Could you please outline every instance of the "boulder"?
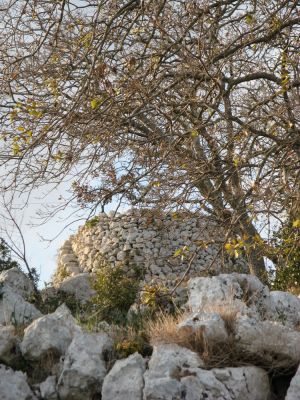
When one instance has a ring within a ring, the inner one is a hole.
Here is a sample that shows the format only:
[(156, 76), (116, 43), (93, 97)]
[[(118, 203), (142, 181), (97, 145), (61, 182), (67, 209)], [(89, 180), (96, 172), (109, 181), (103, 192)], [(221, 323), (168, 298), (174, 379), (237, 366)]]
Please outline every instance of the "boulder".
[(46, 315), (36, 320), (25, 329), (24, 333), (24, 337), (20, 347), (21, 347), (21, 351), (25, 359), (33, 361), (37, 360), (48, 353), (52, 352), (57, 355), (63, 355), (69, 346), (76, 332), (81, 332), (81, 328), (76, 323), (69, 309), (64, 304), (57, 308), (57, 309), (54, 313)]
[(183, 387), (184, 395), (181, 399), (190, 400), (196, 400), (200, 399), (213, 400), (217, 399), (228, 400), (268, 400), (270, 392), (269, 380), (266, 371), (260, 368), (250, 366), (250, 367), (229, 368), (206, 370), (201, 369), (183, 370), (182, 373), (181, 383)]
[(286, 395), (285, 400), (299, 400), (300, 394), (300, 366), (299, 366), (297, 371), (291, 382)]
[(46, 380), (44, 382), (40, 383), (39, 387), (41, 398), (47, 400), (58, 400), (58, 395), (56, 385), (56, 377), (54, 376), (48, 376)]
[(0, 291), (0, 325), (14, 324), (15, 325), (25, 325), (38, 318), (42, 316), (42, 313), (32, 304), (28, 302), (9, 285), (3, 285)]
[(32, 282), (27, 275), (18, 268), (15, 267), (8, 270), (6, 270), (0, 273), (0, 284), (5, 286), (9, 285), (13, 290), (13, 291), (26, 299), (30, 297), (34, 292), (34, 286)]
[(91, 299), (96, 293), (92, 288), (90, 280), (91, 279), (90, 274), (86, 273), (82, 273), (77, 275), (70, 277), (62, 281), (57, 287), (58, 291), (61, 291), (70, 294), (74, 295), (78, 301), (85, 302)]
[(128, 357), (128, 358), (116, 361), (112, 369), (104, 379), (102, 390), (102, 400), (142, 400), (144, 382), (143, 377), (146, 367), (146, 362), (140, 354), (136, 353)]
[(262, 369), (254, 366), (233, 368), (217, 368), (210, 370), (202, 369), (203, 364), (197, 355), (189, 350), (181, 348), (175, 345), (161, 345), (154, 348), (154, 352), (149, 363), (149, 369), (144, 375), (145, 383), (143, 400), (199, 400), (201, 399), (212, 400), (220, 399), (225, 400), (269, 400), (270, 387), (267, 373)]
[(255, 319), (244, 316), (237, 318), (235, 325), (235, 340), (237, 348), (258, 360), (262, 360), (266, 363), (278, 367), (291, 367), (298, 364), (300, 361), (300, 332), (272, 321), (259, 321)]
[(300, 299), (290, 293), (281, 291), (271, 291), (270, 293), (272, 304), (273, 302), (273, 308), (275, 312), (271, 312), (269, 316), (270, 319), (275, 319), (282, 324), (293, 328), (297, 326), (300, 322)]
[(178, 330), (188, 335), (192, 332), (201, 330), (203, 335), (204, 340), (208, 341), (211, 343), (223, 343), (228, 341), (228, 334), (225, 325), (224, 321), (219, 314), (213, 313), (193, 313), (178, 325)]
[(10, 364), (15, 358), (16, 356), (15, 351), (16, 345), (18, 341), (17, 337), (15, 335), (15, 330), (14, 326), (0, 326), (0, 362), (2, 362), (6, 364)]
[(202, 277), (194, 278), (189, 281), (189, 298), (188, 305), (192, 312), (196, 312), (200, 311), (221, 313), (223, 309), (229, 309), (236, 310), (239, 314), (254, 317), (265, 317), (266, 313), (271, 313), (273, 308), (273, 304), (270, 297), (270, 293), (268, 288), (260, 282), (258, 278), (251, 275), (234, 273), (232, 274), (223, 274), (212, 277)]
[(178, 378), (178, 375), (183, 368), (196, 368), (204, 366), (204, 364), (197, 354), (187, 349), (174, 344), (162, 344), (154, 347), (153, 352), (149, 365), (149, 369), (145, 372), (144, 377), (145, 384), (144, 388), (143, 397), (144, 400), (177, 399), (181, 399), (184, 394), (185, 389)]
[(92, 400), (94, 396), (101, 393), (102, 383), (107, 371), (104, 356), (106, 352), (112, 349), (112, 342), (106, 333), (80, 333), (75, 335), (73, 340), (67, 351), (63, 364), (62, 371), (58, 381), (58, 386), (59, 398), (62, 400)]
[(1, 400), (36, 400), (35, 396), (31, 390), (28, 384), (26, 375), (22, 372), (18, 371), (14, 371), (10, 368), (0, 364), (0, 396)]

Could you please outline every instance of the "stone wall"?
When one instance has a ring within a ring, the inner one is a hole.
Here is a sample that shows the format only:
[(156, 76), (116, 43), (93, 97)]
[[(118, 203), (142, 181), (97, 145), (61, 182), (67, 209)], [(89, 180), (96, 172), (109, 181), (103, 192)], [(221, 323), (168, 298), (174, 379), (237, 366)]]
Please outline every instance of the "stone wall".
[[(114, 266), (122, 265), (129, 272), (136, 272), (137, 267), (142, 273), (146, 282), (161, 280), (174, 283), (186, 270), (193, 254), (195, 254), (187, 277), (199, 275), (199, 272), (210, 271), (217, 273), (225, 271), (224, 258), (222, 247), (225, 235), (221, 228), (214, 222), (203, 216), (169, 214), (165, 215), (151, 211), (131, 210), (123, 214), (105, 213), (100, 214), (93, 222), (80, 227), (77, 233), (73, 235), (64, 243), (59, 252), (57, 273), (55, 277), (73, 276), (83, 272), (95, 272), (104, 263)], [(239, 260), (232, 261), (227, 258), (226, 267), (232, 270), (234, 265), (239, 269), (243, 263)]]

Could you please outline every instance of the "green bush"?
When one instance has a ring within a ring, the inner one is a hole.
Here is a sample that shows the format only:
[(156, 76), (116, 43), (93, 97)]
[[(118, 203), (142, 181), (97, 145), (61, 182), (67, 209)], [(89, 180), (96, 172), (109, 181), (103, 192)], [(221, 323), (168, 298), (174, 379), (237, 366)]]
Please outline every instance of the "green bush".
[(92, 218), (87, 221), (86, 220), (85, 226), (89, 228), (93, 228), (94, 227), (98, 224), (100, 220), (98, 216), (96, 216)]
[(41, 291), (40, 291), (33, 301), (37, 308), (44, 314), (53, 313), (60, 305), (65, 304), (69, 309), (73, 315), (73, 316), (77, 316), (82, 310), (83, 306), (74, 294), (54, 290), (51, 293), (51, 288), (47, 288)]
[(96, 310), (96, 315), (102, 319), (104, 319), (108, 322), (115, 322), (120, 323), (125, 318), (130, 307), (136, 299), (139, 283), (135, 277), (131, 278), (127, 277), (126, 273), (122, 267), (111, 267), (103, 264), (93, 280), (92, 285), (97, 294), (91, 300)]
[(277, 243), (276, 248), (276, 255), (278, 259), (276, 270), (271, 273), (271, 284), (272, 290), (278, 290), (289, 291), (295, 294), (300, 294), (300, 220), (296, 218), (293, 218), (282, 228), (279, 231), (276, 236)]
[(20, 268), (18, 263), (15, 261), (11, 259), (11, 252), (6, 243), (4, 239), (0, 238), (0, 272), (6, 270), (16, 267)]
[(174, 307), (173, 301), (168, 289), (162, 284), (155, 284), (149, 285), (145, 284), (143, 288), (141, 295), (141, 305), (147, 306), (152, 312), (167, 310), (172, 311)]

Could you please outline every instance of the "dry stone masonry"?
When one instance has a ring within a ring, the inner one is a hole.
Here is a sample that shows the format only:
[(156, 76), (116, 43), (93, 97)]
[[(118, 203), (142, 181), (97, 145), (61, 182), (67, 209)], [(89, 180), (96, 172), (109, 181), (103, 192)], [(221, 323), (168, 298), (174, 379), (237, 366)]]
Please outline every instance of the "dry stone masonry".
[[(103, 262), (113, 267), (122, 265), (129, 273), (134, 273), (137, 269), (143, 273), (145, 282), (162, 280), (168, 285), (174, 284), (187, 268), (191, 255), (196, 253), (187, 277), (196, 276), (201, 272), (210, 270), (216, 273), (224, 270), (222, 247), (225, 235), (218, 225), (204, 216), (200, 218), (193, 215), (159, 214), (148, 211), (131, 210), (123, 214), (116, 214), (112, 212), (108, 214), (103, 213), (94, 219), (94, 224), (89, 223), (82, 227), (64, 243), (59, 252), (57, 277), (74, 276), (84, 272), (96, 272)], [(241, 260), (234, 260), (226, 259), (226, 267), (232, 271), (235, 263), (235, 269), (242, 270), (246, 267)]]

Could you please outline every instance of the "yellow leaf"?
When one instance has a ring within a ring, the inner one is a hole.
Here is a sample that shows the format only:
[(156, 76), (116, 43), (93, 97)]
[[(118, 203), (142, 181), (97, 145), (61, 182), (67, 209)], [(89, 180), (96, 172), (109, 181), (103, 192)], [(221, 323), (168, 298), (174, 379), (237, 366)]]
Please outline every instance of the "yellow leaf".
[(245, 20), (248, 25), (251, 25), (253, 22), (253, 16), (252, 14), (248, 14), (245, 16)]
[(233, 163), (235, 167), (239, 167), (238, 166), (240, 160), (239, 157), (235, 156), (233, 159)]
[(300, 227), (300, 219), (296, 219), (295, 221), (294, 219), (292, 226), (295, 228)]
[(23, 132), (25, 131), (25, 128), (23, 126), (19, 126), (17, 129), (18, 131)]
[(19, 155), (20, 153), (20, 147), (18, 143), (16, 142), (14, 142), (12, 148), (13, 154), (15, 155)]
[(38, 111), (34, 109), (33, 109), (29, 111), (29, 114), (37, 118), (41, 118), (43, 114), (41, 111)]
[(227, 251), (233, 250), (232, 249), (233, 245), (230, 243), (226, 243), (225, 246), (224, 246)]
[(183, 251), (181, 248), (179, 249), (178, 249), (173, 253), (173, 257), (177, 257), (181, 255)]
[(192, 130), (191, 132), (191, 136), (194, 138), (198, 136), (198, 131), (196, 130)]
[(160, 187), (160, 185), (161, 185), (159, 181), (154, 181), (152, 184), (153, 187)]
[(92, 109), (94, 110), (98, 107), (99, 103), (99, 100), (97, 99), (92, 99), (90, 103)]

